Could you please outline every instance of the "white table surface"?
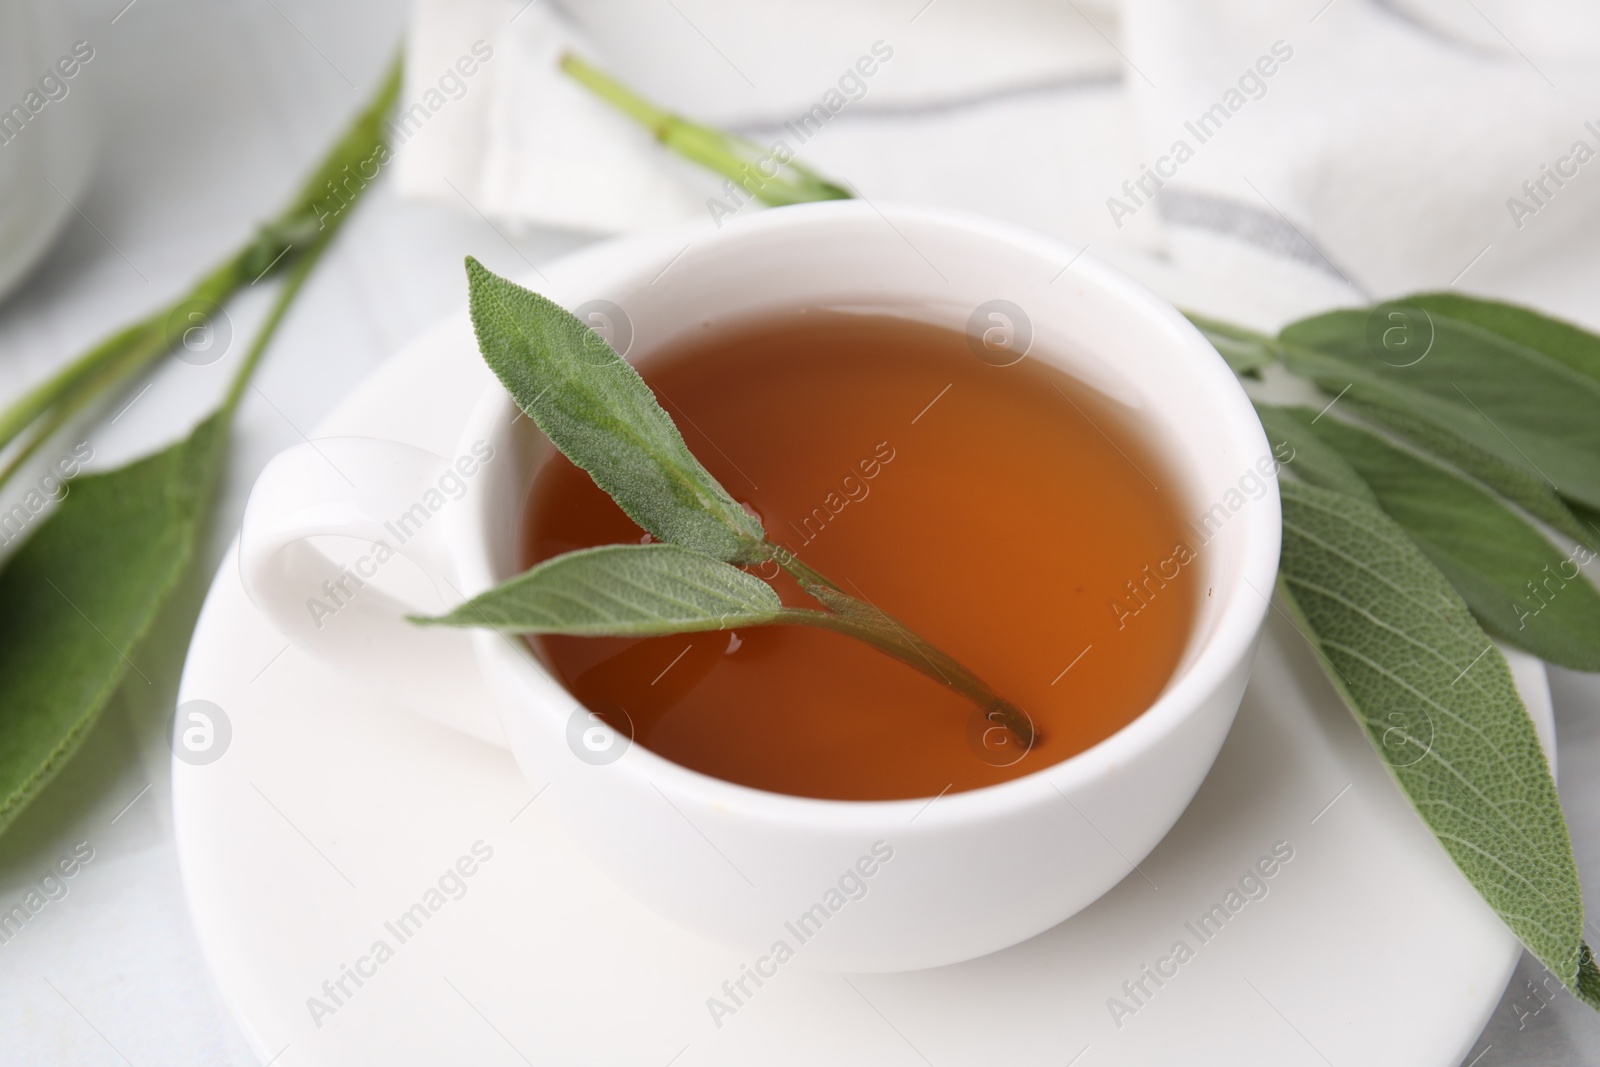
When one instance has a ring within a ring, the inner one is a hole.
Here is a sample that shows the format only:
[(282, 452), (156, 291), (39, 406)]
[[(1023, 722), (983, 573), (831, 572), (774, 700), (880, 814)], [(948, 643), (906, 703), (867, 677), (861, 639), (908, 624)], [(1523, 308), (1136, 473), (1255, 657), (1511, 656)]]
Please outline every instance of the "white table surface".
[[(0, 1067), (13, 1064), (251, 1064), (255, 1062), (222, 1005), (190, 926), (172, 842), (167, 736), (185, 634), (257, 473), (271, 455), (292, 444), (373, 367), (464, 299), (460, 261), (469, 252), (500, 273), (517, 273), (585, 243), (583, 237), (537, 232), (513, 243), (475, 216), (399, 202), (381, 181), (367, 198), (293, 311), (238, 414), (225, 488), (195, 580), (163, 624), (166, 660), (148, 686), (124, 687), (72, 763), (0, 841), (0, 907), (14, 903), (59, 858), (86, 841), (94, 854), (65, 897), (50, 904), (0, 951)], [(400, 0), (140, 0), (72, 0), (98, 56), (90, 69), (106, 123), (98, 176), (60, 244), (25, 285), (0, 304), (0, 398), (8, 398), (115, 327), (170, 298), (274, 209), (368, 94), (387, 63), (406, 12)], [(79, 435), (95, 447), (96, 466), (114, 465), (167, 441), (206, 414), (265, 305), (250, 293), (234, 307), (234, 351), (209, 368), (170, 362), (141, 396), (143, 380)], [(1600, 1063), (1600, 1017), (1542, 983), (1542, 970), (1527, 957), (1468, 1062), (1479, 1066)], [(1552, 671), (1563, 795), (1590, 906), (1600, 910), (1600, 677)], [(1600, 241), (1593, 262), (1552, 281), (1552, 307), (1600, 327)], [(1404, 1002), (1372, 1004), (1372, 1012), (1406, 1012)]]

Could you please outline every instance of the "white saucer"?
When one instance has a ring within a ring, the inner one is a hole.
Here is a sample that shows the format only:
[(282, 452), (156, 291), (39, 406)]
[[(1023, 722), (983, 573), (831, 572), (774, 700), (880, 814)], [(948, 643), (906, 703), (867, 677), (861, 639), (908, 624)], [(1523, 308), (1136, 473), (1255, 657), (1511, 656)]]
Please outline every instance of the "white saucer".
[[(244, 597), (232, 551), (215, 578), (190, 649), (179, 701), (208, 700), (224, 711), (232, 730), (225, 753), (206, 766), (174, 762), (174, 812), (183, 872), (201, 942), (237, 1018), (263, 1061), (289, 1065), (411, 1064), (850, 1065), (1209, 1065), (1382, 1064), (1457, 1067), (1498, 1001), (1521, 949), (1422, 826), (1331, 689), (1301, 637), (1274, 615), (1234, 730), (1194, 803), (1164, 842), (1111, 893), (1073, 919), (1019, 947), (962, 965), (913, 974), (848, 977), (783, 968), (717, 1024), (706, 1004), (749, 962), (662, 922), (613, 888), (551, 822), (508, 754), (388, 705), (291, 648)], [(465, 318), (444, 324), (383, 367), (324, 421), (319, 434), (394, 437), (447, 455), (486, 375), (464, 338)], [(1191, 928), (1279, 841), (1294, 851), (1264, 887), (1204, 943)], [(1548, 687), (1539, 661), (1510, 653), (1514, 674), (1549, 747), (1552, 730)], [(557, 288), (609, 255), (668, 255), (659, 244), (632, 242), (587, 251), (544, 272)], [(1143, 974), (1182, 939), (1193, 952), (1160, 986)], [(403, 942), (389, 926), (416, 903), (439, 905)], [(473, 847), (451, 893), (427, 896)], [(336, 984), (356, 964), (370, 976)], [(392, 953), (379, 963), (370, 954), (380, 940)], [(484, 699), (464, 681), (463, 702)]]

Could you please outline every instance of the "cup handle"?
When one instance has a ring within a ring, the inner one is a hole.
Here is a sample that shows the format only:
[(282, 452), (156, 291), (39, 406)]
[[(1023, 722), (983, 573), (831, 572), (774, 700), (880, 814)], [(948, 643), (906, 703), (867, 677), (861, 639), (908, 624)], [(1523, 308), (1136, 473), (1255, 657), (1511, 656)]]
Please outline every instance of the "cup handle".
[[(451, 467), (447, 459), (411, 445), (371, 438), (341, 437), (308, 442), (282, 452), (267, 464), (252, 490), (243, 518), (239, 555), (241, 582), (252, 601), (296, 647), (426, 717), (504, 748), (505, 741), (481, 676), (468, 631), (418, 626), (406, 620), (406, 614), (436, 614), (441, 608), (406, 605), (370, 581), (394, 555), (404, 555), (425, 574), (446, 604), (459, 602), (441, 511), (456, 504), (441, 492), (440, 480)], [(350, 564), (338, 564), (308, 539), (320, 537), (350, 538), (370, 546)]]

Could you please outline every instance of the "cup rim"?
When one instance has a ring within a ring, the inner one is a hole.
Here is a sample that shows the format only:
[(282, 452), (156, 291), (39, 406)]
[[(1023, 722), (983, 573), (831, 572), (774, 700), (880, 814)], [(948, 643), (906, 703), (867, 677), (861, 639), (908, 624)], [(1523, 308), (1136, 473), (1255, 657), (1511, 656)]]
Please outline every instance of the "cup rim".
[[(1203, 643), (1156, 699), (1124, 726), (1080, 752), (1013, 779), (948, 795), (882, 800), (847, 800), (778, 793), (721, 779), (679, 764), (638, 743), (608, 769), (703, 801), (778, 822), (883, 825), (926, 813), (932, 825), (980, 822), (1029, 804), (1051, 792), (1082, 788), (1128, 766), (1191, 718), (1252, 650), (1269, 606), (1268, 594), (1277, 573), (1281, 543), (1281, 501), (1275, 476), (1264, 494), (1230, 522), (1244, 540), (1237, 576), (1226, 586), (1218, 585), (1219, 613)], [(1192, 355), (1225, 438), (1247, 455), (1270, 454), (1269, 443), (1243, 387), (1212, 344), (1178, 310), (1136, 281), (1076, 245), (988, 217), (935, 208), (848, 200), (790, 206), (713, 227), (708, 222), (662, 235), (662, 247), (765, 238), (839, 219), (930, 224), (958, 232), (967, 239), (1013, 246), (1013, 250), (1073, 264), (1077, 284), (1139, 308), (1167, 330), (1176, 354)], [(501, 634), (476, 629), (472, 634), (480, 652), (510, 664), (532, 715), (551, 712), (537, 682), (578, 702), (526, 647), (511, 652)], [(488, 386), (460, 440), (482, 439), (520, 414), (517, 404), (497, 381)], [(492, 577), (481, 523), (464, 524), (478, 533), (469, 545), (454, 529), (451, 550), (466, 579), (468, 570)], [(618, 280), (643, 271), (617, 270)], [(565, 709), (552, 727), (565, 728)]]

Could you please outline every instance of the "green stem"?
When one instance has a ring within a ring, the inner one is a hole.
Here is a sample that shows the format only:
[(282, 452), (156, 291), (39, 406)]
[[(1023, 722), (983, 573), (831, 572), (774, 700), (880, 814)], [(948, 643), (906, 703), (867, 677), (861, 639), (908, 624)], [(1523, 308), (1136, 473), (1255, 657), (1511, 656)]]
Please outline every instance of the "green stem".
[(785, 550), (773, 545), (773, 558), (796, 579), (806, 593), (831, 610), (825, 612), (806, 609), (785, 609), (775, 621), (827, 629), (856, 638), (967, 697), (992, 721), (1005, 727), (1026, 753), (1036, 741), (1036, 732), (1031, 720), (1022, 710), (1001, 696), (971, 670), (874, 605), (847, 594), (835, 584)]
[(689, 160), (728, 178), (765, 203), (775, 206), (823, 200), (850, 199), (851, 192), (790, 159), (785, 161), (753, 141), (690, 121), (657, 106), (601, 70), (569, 52), (562, 55), (559, 68), (590, 91), (650, 131), (659, 142)]
[(75, 391), (104, 367), (129, 354), (153, 346), (161, 312), (126, 327), (97, 344), (82, 356), (30, 390), (0, 413), (0, 449), (11, 442), (61, 399)]
[(133, 374), (141, 364), (140, 345), (132, 345), (117, 359), (100, 364), (78, 387), (69, 392), (29, 426), (26, 439), (11, 455), (0, 472), (0, 485), (4, 485), (36, 452), (98, 396), (106, 394)]
[(0, 412), (0, 450), (44, 418), (39, 429), (0, 472), (0, 486), (50, 434), (95, 398), (172, 350), (189, 327), (188, 317), (179, 313), (187, 306), (219, 307), (237, 292), (269, 275), (289, 269), (324, 245), (349, 214), (346, 198), (352, 203), (372, 175), (362, 173), (362, 164), (382, 164), (387, 158), (380, 124), (398, 94), (402, 67), (398, 56), (377, 94), (278, 216), (258, 229), (246, 244), (201, 278), (179, 300), (112, 334)]
[[(230, 413), (235, 410), (271, 339), (306, 280), (351, 214), (349, 209), (365, 190), (367, 182), (363, 181), (353, 189), (345, 188), (352, 202), (318, 217), (318, 230), (292, 262), (287, 277), (256, 338), (236, 372), (222, 407)], [(298, 199), (315, 214), (321, 190), (354, 166), (388, 154), (380, 124), (398, 94), (403, 68), (401, 58), (397, 57), (378, 94), (323, 164), (307, 181)]]
[(328, 241), (322, 240), (297, 259), (279, 291), (248, 352), (236, 371), (221, 408), (230, 416), (236, 408), (267, 347), (290, 306), (326, 249)]
[(672, 114), (660, 108), (571, 52), (565, 52), (559, 60), (560, 69), (599, 97), (642, 125), (652, 130), (659, 140), (665, 140), (665, 133), (671, 124), (683, 121)]

